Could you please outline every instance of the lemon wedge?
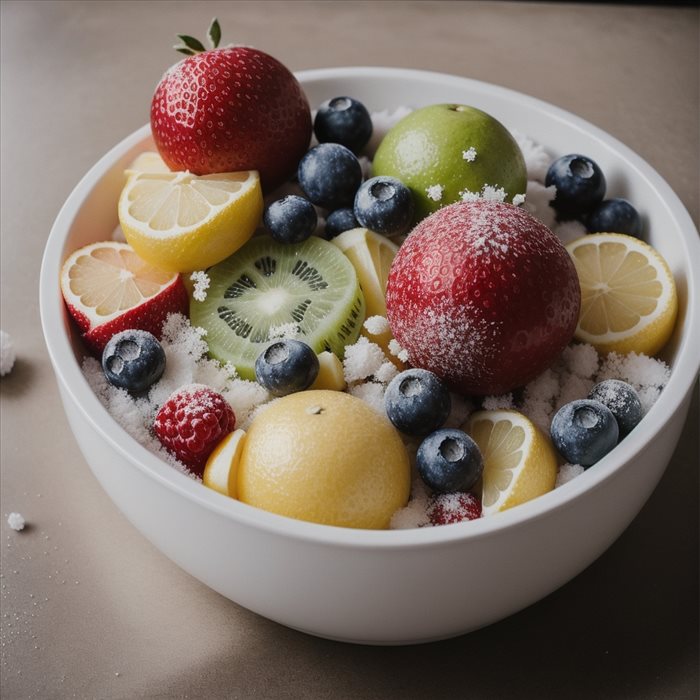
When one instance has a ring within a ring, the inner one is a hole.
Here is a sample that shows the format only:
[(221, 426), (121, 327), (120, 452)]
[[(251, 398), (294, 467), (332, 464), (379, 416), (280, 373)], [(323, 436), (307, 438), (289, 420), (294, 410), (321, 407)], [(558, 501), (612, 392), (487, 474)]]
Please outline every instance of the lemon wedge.
[(484, 460), (484, 469), (482, 479), (482, 506), (484, 517), (521, 504), (554, 489), (557, 471), (557, 459), (554, 449), (546, 436), (525, 416), (515, 411), (505, 410), (479, 411), (471, 415), (465, 430), (478, 445)]
[[(384, 236), (365, 228), (358, 227), (344, 232), (330, 240), (349, 258), (356, 271), (366, 301), (366, 317), (379, 316), (386, 317), (386, 286), (392, 262), (398, 250), (398, 246)], [(369, 335), (363, 327), (362, 333), (382, 348), (390, 359), (401, 369), (404, 365), (388, 351), (392, 335), (389, 331), (376, 335)]]
[(324, 351), (318, 354), (319, 366), (319, 372), (310, 389), (342, 391), (346, 388), (346, 384), (343, 369), (343, 364), (336, 354), (330, 351)]
[(144, 260), (164, 270), (178, 272), (188, 272), (204, 269), (225, 259), (238, 249), (253, 235), (262, 215), (263, 201), (258, 171), (247, 171), (197, 176), (187, 172), (144, 172), (132, 171), (121, 194), (118, 208), (120, 223), (127, 241)]
[(239, 429), (228, 434), (216, 447), (207, 460), (203, 474), (203, 483), (208, 487), (225, 495), (236, 498), (237, 494), (237, 481), (238, 467), (246, 432)]
[(613, 351), (621, 353), (634, 352), (653, 355), (666, 344), (674, 328), (678, 306), (676, 287), (673, 276), (666, 262), (651, 246), (632, 236), (614, 233), (598, 233), (584, 236), (566, 246), (578, 273), (582, 296), (581, 311), (575, 335), (576, 339), (592, 345), (601, 353)]

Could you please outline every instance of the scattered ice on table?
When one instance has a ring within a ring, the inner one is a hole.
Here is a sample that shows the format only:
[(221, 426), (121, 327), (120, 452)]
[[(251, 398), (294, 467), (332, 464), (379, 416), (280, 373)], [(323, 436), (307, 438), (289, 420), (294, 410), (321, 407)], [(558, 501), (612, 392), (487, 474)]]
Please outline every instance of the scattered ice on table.
[(11, 512), (7, 518), (7, 522), (10, 527), (11, 528), (16, 531), (20, 531), (24, 529), (25, 525), (25, 520), (23, 516), (19, 513), (15, 512)]
[(9, 334), (1, 329), (0, 332), (0, 376), (4, 376), (12, 370), (16, 359), (16, 354), (13, 341)]

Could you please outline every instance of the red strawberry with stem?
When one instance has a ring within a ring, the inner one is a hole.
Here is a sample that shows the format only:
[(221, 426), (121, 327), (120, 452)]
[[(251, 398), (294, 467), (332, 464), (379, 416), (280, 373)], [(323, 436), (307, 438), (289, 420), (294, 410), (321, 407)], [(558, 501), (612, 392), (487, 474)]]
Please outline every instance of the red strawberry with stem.
[(242, 46), (218, 47), (220, 36), (219, 24), (215, 18), (208, 33), (212, 49), (208, 50), (195, 38), (178, 34), (184, 45), (174, 47), (188, 56), (168, 70), (156, 88), (151, 105), (151, 127), (156, 145), (164, 161), (172, 170), (187, 170), (199, 175), (247, 170), (259, 170), (263, 187), (268, 192), (295, 173), (299, 161), (309, 146), (312, 126), (308, 101), (299, 83), (290, 71), (275, 58), (254, 48)]

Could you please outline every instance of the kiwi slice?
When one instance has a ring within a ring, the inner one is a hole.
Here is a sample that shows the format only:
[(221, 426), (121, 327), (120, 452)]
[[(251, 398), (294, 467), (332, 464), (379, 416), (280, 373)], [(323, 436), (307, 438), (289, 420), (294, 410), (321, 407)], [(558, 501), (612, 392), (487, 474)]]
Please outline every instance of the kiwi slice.
[(296, 324), (299, 338), (308, 344), (317, 352), (330, 351), (342, 358), (345, 345), (357, 341), (365, 315), (365, 302), (354, 267), (343, 253), (333, 244), (314, 236), (299, 244), (282, 244), (265, 235), (253, 238), (231, 256), (208, 270), (210, 284), (204, 301), (191, 300), (190, 315), (192, 324), (205, 329), (210, 356), (222, 362), (231, 362), (242, 378), (255, 380), (254, 364), (257, 357), (271, 340), (270, 331), (287, 324)]

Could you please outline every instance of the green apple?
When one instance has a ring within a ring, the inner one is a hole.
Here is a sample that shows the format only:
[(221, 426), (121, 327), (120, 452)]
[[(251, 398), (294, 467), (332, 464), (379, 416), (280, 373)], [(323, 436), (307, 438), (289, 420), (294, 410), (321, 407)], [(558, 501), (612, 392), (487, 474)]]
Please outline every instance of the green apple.
[(512, 203), (514, 196), (525, 194), (527, 179), (525, 162), (517, 143), (506, 128), (492, 116), (474, 107), (455, 104), (436, 104), (413, 111), (394, 126), (381, 141), (373, 162), (373, 174), (396, 177), (412, 190), (416, 206), (416, 222), (443, 206), (461, 200), (465, 193), (482, 194), (485, 187), (505, 190), (505, 202)]

